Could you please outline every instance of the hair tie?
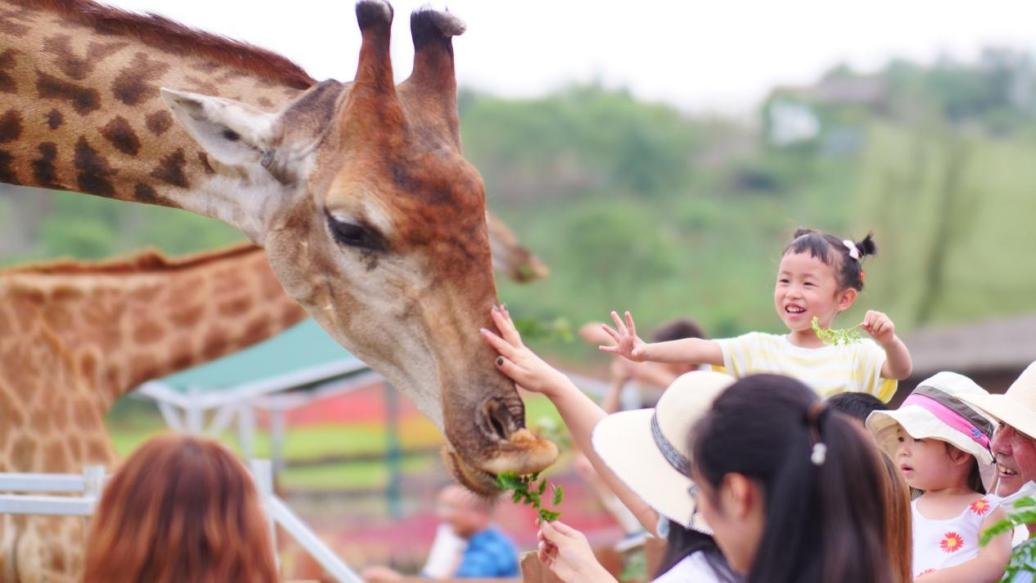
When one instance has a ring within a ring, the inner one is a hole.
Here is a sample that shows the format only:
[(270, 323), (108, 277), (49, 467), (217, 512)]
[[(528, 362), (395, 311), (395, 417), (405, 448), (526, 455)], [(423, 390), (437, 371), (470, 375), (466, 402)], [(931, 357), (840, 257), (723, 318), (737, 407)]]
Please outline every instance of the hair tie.
[(844, 246), (848, 249), (849, 256), (858, 261), (860, 260), (861, 254), (858, 248), (854, 242), (850, 240), (843, 240), (842, 242)]
[(811, 462), (816, 466), (821, 466), (825, 462), (827, 450), (826, 444), (821, 441), (820, 428), (820, 423), (824, 414), (826, 413), (827, 408), (823, 401), (817, 401), (808, 408), (805, 421), (810, 432), (810, 438), (812, 446), (810, 457)]

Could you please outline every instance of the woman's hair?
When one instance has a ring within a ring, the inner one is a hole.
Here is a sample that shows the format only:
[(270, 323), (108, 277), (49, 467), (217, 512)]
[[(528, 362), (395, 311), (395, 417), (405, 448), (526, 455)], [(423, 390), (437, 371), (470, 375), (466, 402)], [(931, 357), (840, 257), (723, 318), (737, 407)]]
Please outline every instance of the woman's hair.
[(89, 583), (116, 581), (130, 583), (219, 582), (230, 581), (275, 582), (277, 575), (268, 526), (249, 472), (225, 447), (208, 439), (179, 435), (166, 435), (151, 439), (135, 451), (123, 464), (106, 486), (92, 522), (87, 544), (84, 582)]
[(877, 448), (850, 419), (827, 409), (812, 390), (799, 381), (782, 375), (763, 374), (744, 377), (720, 394), (694, 431), (692, 457), (698, 477), (711, 485), (715, 495), (727, 474), (737, 473), (745, 476), (763, 489), (765, 525), (746, 583), (817, 583), (835, 581), (846, 583), (888, 583), (894, 580), (886, 555), (883, 472)]
[(715, 575), (715, 580), (724, 583), (733, 583), (738, 580), (712, 536), (690, 528), (686, 528), (675, 522), (669, 520), (666, 544), (666, 549), (654, 578), (659, 578), (674, 567), (684, 559), (695, 553), (701, 553), (708, 565)]
[(877, 254), (877, 247), (870, 232), (862, 241), (850, 242), (858, 252), (859, 257), (854, 258), (844, 240), (830, 234), (810, 229), (797, 229), (792, 240), (786, 247), (781, 255), (806, 253), (835, 268), (840, 289), (854, 288), (859, 291), (864, 287), (864, 274), (861, 263), (865, 257)]
[(893, 460), (883, 453), (879, 453), (885, 469), (883, 476), (885, 539), (886, 547), (885, 551), (892, 569), (892, 574), (896, 583), (911, 583), (913, 579), (912, 559), (913, 551), (911, 495), (909, 487)]

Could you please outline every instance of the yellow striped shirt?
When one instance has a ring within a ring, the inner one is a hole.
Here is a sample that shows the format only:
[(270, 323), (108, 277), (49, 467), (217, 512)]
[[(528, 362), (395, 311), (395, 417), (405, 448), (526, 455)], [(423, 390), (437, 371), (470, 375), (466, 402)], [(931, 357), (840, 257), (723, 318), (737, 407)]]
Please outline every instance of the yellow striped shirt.
[(896, 380), (883, 378), (880, 373), (886, 359), (885, 351), (872, 340), (863, 339), (846, 346), (825, 346), (818, 348), (804, 348), (792, 344), (786, 335), (752, 332), (738, 337), (716, 340), (722, 350), (725, 367), (728, 373), (737, 378), (756, 373), (774, 373), (787, 375), (804, 382), (824, 398), (843, 392), (864, 392), (869, 393), (887, 403), (894, 394), (898, 385)]

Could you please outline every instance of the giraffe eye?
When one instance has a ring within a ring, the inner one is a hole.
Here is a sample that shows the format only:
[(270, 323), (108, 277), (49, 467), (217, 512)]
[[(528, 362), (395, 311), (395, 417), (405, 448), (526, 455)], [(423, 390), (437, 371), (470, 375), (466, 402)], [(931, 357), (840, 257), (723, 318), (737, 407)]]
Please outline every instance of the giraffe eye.
[(336, 241), (342, 245), (372, 251), (383, 251), (387, 249), (387, 243), (382, 235), (371, 227), (361, 224), (339, 220), (328, 214), (328, 224), (331, 232)]

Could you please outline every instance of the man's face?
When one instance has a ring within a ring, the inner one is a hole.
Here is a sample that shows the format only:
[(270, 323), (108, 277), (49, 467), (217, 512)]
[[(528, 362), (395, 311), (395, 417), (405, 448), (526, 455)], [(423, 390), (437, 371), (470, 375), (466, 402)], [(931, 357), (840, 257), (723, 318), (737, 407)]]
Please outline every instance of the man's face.
[(455, 534), (463, 538), (467, 538), (479, 531), (484, 521), (483, 514), (473, 507), (472, 495), (458, 486), (447, 487), (441, 494), (437, 502), (437, 514), (442, 521), (450, 525)]
[(1036, 439), (1025, 434), (1008, 425), (1001, 425), (994, 435), (991, 444), (991, 449), (996, 459), (997, 479), (997, 486), (995, 494), (999, 496), (1008, 496), (1015, 493), (1026, 483), (1030, 481), (1036, 481)]

